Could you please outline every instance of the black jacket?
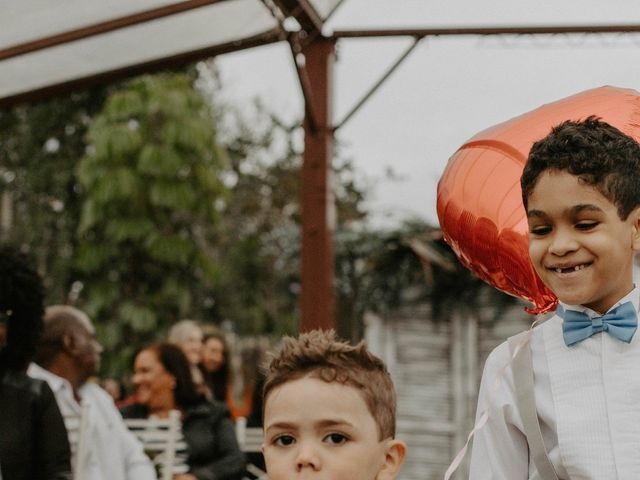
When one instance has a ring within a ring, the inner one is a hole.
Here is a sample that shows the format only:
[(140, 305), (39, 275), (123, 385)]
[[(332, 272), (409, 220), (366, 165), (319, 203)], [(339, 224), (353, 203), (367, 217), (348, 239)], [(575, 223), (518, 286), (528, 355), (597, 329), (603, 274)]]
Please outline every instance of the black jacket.
[(70, 451), (66, 429), (54, 396), (46, 382), (28, 377), (27, 374), (5, 371), (0, 382), (0, 469), (3, 480), (64, 480), (71, 479), (70, 460)]
[[(200, 480), (241, 480), (245, 471), (246, 462), (244, 454), (239, 448), (236, 438), (234, 425), (225, 404), (215, 401), (204, 401), (193, 407), (185, 410), (182, 421), (182, 431), (187, 447), (189, 472), (193, 474)], [(146, 406), (136, 404), (125, 407), (120, 411), (124, 418), (146, 418), (149, 414)]]

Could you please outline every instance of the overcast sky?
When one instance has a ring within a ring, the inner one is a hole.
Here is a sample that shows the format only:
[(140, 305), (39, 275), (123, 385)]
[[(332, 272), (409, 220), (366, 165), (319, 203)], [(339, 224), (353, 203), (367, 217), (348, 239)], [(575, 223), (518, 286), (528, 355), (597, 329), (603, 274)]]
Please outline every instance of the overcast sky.
[[(376, 225), (391, 226), (406, 218), (419, 217), (436, 224), (435, 200), (437, 183), (451, 154), (468, 139), (481, 130), (547, 103), (587, 89), (607, 85), (640, 90), (640, 34), (626, 35), (591, 35), (543, 37), (449, 37), (425, 39), (366, 104), (338, 133), (338, 140), (345, 145), (345, 153), (354, 160), (362, 184), (370, 187), (370, 204)], [(640, 24), (640, 3), (636, 0), (565, 0), (547, 1), (497, 0), (485, 1), (463, 0), (345, 0), (327, 25), (328, 30), (345, 28), (521, 25), (544, 24)], [(280, 44), (217, 57), (227, 100), (247, 105), (257, 96), (282, 117), (291, 121), (302, 116), (302, 100), (289, 49), (286, 45)], [(334, 122), (340, 121), (353, 105), (411, 43), (411, 39), (341, 40), (338, 44), (338, 57), (334, 74)], [(392, 169), (397, 180), (385, 180), (385, 172)]]

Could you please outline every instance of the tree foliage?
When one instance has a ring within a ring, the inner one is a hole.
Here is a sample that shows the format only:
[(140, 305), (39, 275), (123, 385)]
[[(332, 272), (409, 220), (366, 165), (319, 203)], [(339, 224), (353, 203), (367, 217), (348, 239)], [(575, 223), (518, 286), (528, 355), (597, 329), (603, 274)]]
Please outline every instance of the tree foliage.
[[(297, 332), (300, 282), (300, 171), (304, 139), (299, 121), (288, 126), (257, 103), (249, 118), (233, 107), (218, 103), (219, 84), (206, 94), (194, 87), (191, 74), (147, 75), (125, 83), (0, 112), (0, 199), (11, 197), (12, 225), (1, 237), (34, 252), (47, 284), (47, 303), (74, 303), (88, 312), (96, 324), (98, 337), (105, 347), (105, 371), (111, 374), (127, 371), (132, 352), (142, 344), (164, 336), (169, 326), (183, 316), (214, 323), (228, 322), (238, 334), (280, 334)], [(410, 302), (430, 301), (443, 319), (451, 309), (463, 307), (481, 298), (484, 285), (459, 266), (454, 271), (421, 264), (410, 242), (436, 230), (422, 222), (410, 222), (392, 231), (367, 228), (366, 190), (357, 183), (358, 174), (337, 145), (333, 168), (333, 187), (337, 213), (336, 246), (336, 279), (338, 328), (343, 336), (356, 340), (362, 336), (364, 311), (371, 310), (384, 315)], [(442, 241), (429, 237), (425, 241), (457, 265), (452, 253)]]
[(74, 172), (75, 165), (85, 150), (85, 135), (92, 118), (101, 107), (106, 90), (98, 88), (30, 105), (21, 105), (0, 111), (0, 198), (4, 228), (0, 230), (0, 240), (11, 242), (30, 252), (37, 260), (39, 269), (44, 277), (48, 303), (66, 303), (74, 275), (72, 262), (77, 246), (75, 233), (80, 211), (80, 199)]
[(409, 245), (409, 241), (415, 236), (424, 233), (428, 226), (420, 222), (410, 222), (395, 229), (377, 230), (350, 228), (342, 228), (336, 236), (336, 258), (337, 312), (339, 333), (344, 337), (355, 341), (363, 337), (363, 319), (365, 312), (370, 311), (384, 315), (396, 309), (408, 300), (416, 302), (425, 301), (428, 293), (424, 275), (419, 258)]
[(336, 273), (338, 300), (338, 326), (342, 336), (356, 341), (363, 337), (363, 321), (365, 312), (370, 311), (383, 316), (398, 314), (405, 307), (429, 304), (433, 320), (447, 322), (453, 313), (468, 317), (475, 317), (484, 322), (494, 322), (516, 299), (495, 289), (472, 274), (460, 264), (451, 248), (445, 243), (439, 229), (420, 220), (410, 220), (396, 228), (386, 230), (344, 229), (336, 236)]
[(192, 87), (190, 78), (182, 73), (138, 77), (112, 93), (88, 131), (89, 152), (77, 165), (76, 174), (82, 189), (82, 209), (77, 231), (79, 244), (75, 261), (85, 288), (81, 298), (83, 307), (96, 321), (99, 336), (109, 351), (117, 350), (121, 361), (138, 344), (164, 334), (169, 324), (186, 315), (202, 316), (219, 273), (216, 245), (220, 216), (216, 206), (227, 192), (218, 175), (225, 162), (224, 152), (218, 147), (211, 112), (202, 98)]
[[(227, 127), (225, 146), (229, 159), (229, 171), (225, 173), (231, 188), (224, 212), (221, 242), (228, 253), (221, 264), (224, 274), (216, 299), (219, 318), (232, 320), (238, 331), (242, 333), (293, 334), (297, 331), (299, 318), (298, 306), (300, 286), (300, 174), (303, 146), (300, 122), (288, 126), (260, 105), (256, 104), (250, 121), (242, 120), (242, 115), (232, 109), (233, 125)], [(338, 159), (335, 163), (333, 172), (338, 223), (342, 225), (361, 219), (365, 216), (362, 205), (364, 193), (355, 183), (355, 174), (351, 161)]]

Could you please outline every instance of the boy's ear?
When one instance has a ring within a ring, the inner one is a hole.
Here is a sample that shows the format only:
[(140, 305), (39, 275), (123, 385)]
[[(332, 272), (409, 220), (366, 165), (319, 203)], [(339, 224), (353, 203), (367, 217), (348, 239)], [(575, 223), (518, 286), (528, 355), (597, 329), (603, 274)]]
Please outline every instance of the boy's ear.
[(375, 480), (395, 480), (405, 459), (406, 451), (406, 445), (402, 440), (393, 439), (388, 441), (385, 450), (385, 458), (382, 467)]
[(640, 251), (640, 207), (636, 207), (630, 214), (630, 219), (632, 222), (632, 226), (633, 230), (632, 235), (632, 247), (634, 251)]

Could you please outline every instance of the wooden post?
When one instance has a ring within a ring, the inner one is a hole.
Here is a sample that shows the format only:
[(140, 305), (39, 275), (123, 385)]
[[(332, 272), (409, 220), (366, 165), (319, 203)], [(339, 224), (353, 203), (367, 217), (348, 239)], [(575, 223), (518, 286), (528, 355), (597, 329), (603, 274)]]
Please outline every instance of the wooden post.
[[(305, 137), (305, 148), (303, 160), (301, 197), (302, 227), (301, 297), (300, 301), (301, 317), (300, 331), (306, 331), (317, 328), (335, 328), (334, 274), (335, 270), (334, 262), (333, 237), (335, 210), (330, 181), (331, 164), (333, 153), (333, 132), (331, 126), (331, 83), (334, 54), (334, 40), (318, 37), (303, 49), (306, 71), (310, 89), (308, 101), (313, 105), (307, 105), (304, 125)], [(313, 119), (309, 118), (310, 109), (313, 113)]]

